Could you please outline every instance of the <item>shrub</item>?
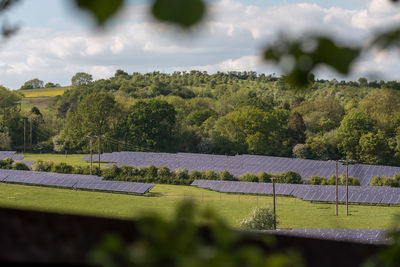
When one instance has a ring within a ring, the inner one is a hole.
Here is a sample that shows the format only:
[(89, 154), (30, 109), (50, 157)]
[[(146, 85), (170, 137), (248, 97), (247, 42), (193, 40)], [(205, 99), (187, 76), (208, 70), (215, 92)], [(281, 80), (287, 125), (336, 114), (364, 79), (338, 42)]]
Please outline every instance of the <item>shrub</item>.
[(210, 170), (206, 172), (205, 175), (205, 179), (210, 180), (218, 180), (219, 176), (214, 170)]
[(190, 179), (195, 180), (203, 179), (205, 178), (204, 176), (206, 175), (202, 172), (197, 170), (193, 170), (189, 175)]
[(157, 181), (160, 183), (171, 183), (171, 180), (175, 179), (175, 176), (173, 172), (171, 172), (169, 168), (165, 166), (162, 166), (158, 168), (157, 173)]
[(179, 168), (175, 170), (175, 173), (176, 179), (183, 181), (184, 180), (189, 180), (189, 176), (188, 171), (186, 168), (180, 169)]
[(288, 171), (283, 173), (275, 177), (277, 183), (281, 183), (296, 184), (302, 184), (302, 178), (300, 174), (296, 172), (292, 171)]
[(12, 169), (17, 170), (30, 170), (28, 166), (23, 162), (14, 162), (12, 165)]
[(107, 180), (112, 180), (118, 177), (121, 171), (121, 169), (116, 165), (114, 164), (109, 167), (104, 169), (102, 173), (102, 177)]
[(124, 165), (120, 167), (120, 171), (119, 176), (122, 177), (133, 177), (137, 175), (138, 171), (135, 167), (131, 166)]
[(7, 158), (0, 161), (0, 169), (12, 169), (12, 166), (13, 162), (14, 162), (12, 158)]
[[(331, 177), (323, 181), (324, 183), (322, 184), (329, 185), (336, 185), (336, 175), (331, 175)], [(340, 184), (340, 180), (338, 178), (338, 184)]]
[(74, 169), (74, 167), (70, 165), (66, 164), (68, 163), (60, 162), (62, 163), (54, 164), (51, 169), (52, 172), (61, 173), (69, 174), (73, 173)]
[(393, 181), (390, 177), (380, 176), (376, 176), (371, 179), (370, 185), (373, 186), (391, 186), (393, 185)]
[(248, 230), (269, 230), (274, 229), (274, 218), (272, 210), (269, 208), (255, 208), (251, 213), (249, 217), (244, 219), (240, 223), (240, 228)]
[(39, 160), (32, 166), (32, 170), (35, 171), (46, 172), (50, 172), (54, 164), (52, 161), (46, 161)]
[(308, 183), (314, 185), (319, 185), (324, 184), (324, 180), (328, 180), (323, 177), (316, 175), (311, 176), (308, 180)]
[[(348, 176), (348, 184), (351, 185), (360, 185), (360, 183), (358, 179), (352, 176)], [(339, 174), (339, 185), (346, 185), (346, 176), (345, 174), (341, 174), (340, 176)]]
[(221, 172), (220, 171), (219, 176), (220, 180), (229, 181), (235, 181), (239, 180), (232, 174), (229, 171), (225, 170)]
[(141, 177), (145, 177), (147, 173), (147, 167), (139, 167), (141, 168), (137, 168), (137, 176)]
[(158, 170), (156, 166), (155, 165), (151, 165), (146, 168), (146, 172), (145, 176), (149, 178), (156, 179), (157, 177), (157, 172)]
[(258, 181), (261, 182), (270, 183), (271, 181), (272, 175), (268, 173), (264, 172), (262, 172), (258, 174)]
[(247, 173), (245, 174), (240, 177), (240, 181), (253, 182), (257, 182), (259, 181), (259, 177), (258, 176), (254, 174)]
[[(93, 166), (92, 169), (92, 175), (94, 175), (101, 176), (102, 174), (102, 170), (97, 166)], [(89, 167), (89, 174), (90, 172), (90, 165)]]
[(74, 166), (74, 168), (73, 173), (75, 174), (90, 175), (90, 166), (83, 166), (77, 165), (79, 166)]
[(396, 174), (393, 176), (393, 180), (392, 185), (394, 187), (400, 187), (400, 174)]

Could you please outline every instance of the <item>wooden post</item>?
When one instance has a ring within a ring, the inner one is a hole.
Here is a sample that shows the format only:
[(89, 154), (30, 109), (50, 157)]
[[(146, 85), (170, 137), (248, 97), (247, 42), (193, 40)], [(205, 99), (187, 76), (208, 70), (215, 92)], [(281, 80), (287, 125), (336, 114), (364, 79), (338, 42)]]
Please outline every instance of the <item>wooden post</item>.
[(32, 128), (32, 117), (30, 120), (30, 153), (32, 153), (32, 144), (33, 140), (31, 139), (33, 139)]
[(23, 120), (24, 124), (24, 138), (23, 136), (24, 144), (24, 155), (26, 152), (26, 120), (25, 119)]
[(349, 163), (347, 161), (346, 168), (346, 216), (348, 216), (348, 167)]
[(336, 161), (336, 216), (338, 216), (338, 161)]
[(98, 162), (99, 172), (100, 170), (100, 163), (101, 157), (100, 159), (101, 150), (100, 146), (101, 146), (100, 142), (101, 142), (100, 138), (102, 137), (98, 136)]
[(93, 160), (92, 155), (93, 157), (92, 148), (92, 137), (90, 137), (90, 175), (91, 175), (93, 174), (92, 169), (92, 164)]
[(276, 230), (276, 202), (275, 197), (276, 199), (275, 190), (275, 184), (274, 179), (272, 179), (273, 193), (273, 208), (274, 224), (274, 230)]

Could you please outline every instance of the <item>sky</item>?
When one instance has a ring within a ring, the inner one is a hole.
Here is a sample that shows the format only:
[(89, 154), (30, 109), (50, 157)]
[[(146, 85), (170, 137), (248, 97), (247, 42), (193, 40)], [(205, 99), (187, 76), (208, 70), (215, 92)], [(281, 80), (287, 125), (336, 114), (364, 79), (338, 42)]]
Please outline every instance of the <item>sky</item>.
[[(311, 31), (331, 36), (343, 43), (349, 45), (366, 42), (378, 31), (400, 24), (400, 4), (393, 4), (388, 0), (323, 0), (317, 1), (293, 0), (208, 0), (209, 9), (206, 17), (201, 24), (188, 31), (184, 31), (179, 28), (157, 22), (149, 14), (148, 0), (127, 1), (125, 9), (104, 29), (100, 30), (95, 27), (92, 19), (85, 13), (75, 8), (70, 0), (24, 0), (0, 18), (0, 22), (6, 20), (10, 23), (17, 23), (20, 27), (19, 32), (6, 41), (0, 44), (0, 84), (11, 89), (18, 89), (24, 82), (34, 78), (67, 86), (71, 84), (71, 77), (77, 72), (86, 72), (92, 74), (95, 79), (108, 78), (114, 75), (116, 70), (121, 69), (129, 73), (159, 71), (164, 72), (200, 70), (212, 73), (219, 71), (255, 71), (268, 74), (281, 74), (277, 67), (262, 60), (261, 55), (264, 48), (275, 41), (282, 34), (293, 36), (300, 36)], [(384, 51), (375, 50), (364, 54), (354, 66), (352, 74), (344, 78), (328, 68), (322, 66), (316, 72), (318, 78), (352, 79), (356, 80), (361, 76), (369, 79), (400, 80), (398, 72), (400, 57), (396, 50)]]

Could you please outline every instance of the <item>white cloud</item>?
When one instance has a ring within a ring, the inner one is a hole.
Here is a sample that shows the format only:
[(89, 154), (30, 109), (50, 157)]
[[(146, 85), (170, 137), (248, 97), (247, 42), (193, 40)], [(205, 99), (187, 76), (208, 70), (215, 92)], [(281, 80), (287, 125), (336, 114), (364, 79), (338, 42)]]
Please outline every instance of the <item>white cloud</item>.
[[(17, 88), (27, 80), (36, 77), (43, 80), (68, 84), (72, 76), (79, 71), (89, 72), (96, 78), (108, 77), (114, 73), (116, 69), (123, 69), (129, 72), (137, 71), (142, 72), (157, 70), (165, 71), (198, 69), (213, 72), (218, 71), (241, 70), (272, 71), (277, 69), (262, 63), (259, 56), (265, 45), (274, 41), (280, 33), (295, 36), (299, 36), (311, 30), (334, 36), (338, 39), (350, 42), (363, 42), (370, 36), (371, 32), (400, 22), (400, 9), (386, 0), (372, 0), (365, 3), (365, 8), (358, 10), (349, 10), (337, 7), (324, 8), (316, 4), (305, 3), (297, 4), (283, 4), (266, 8), (244, 4), (235, 0), (222, 0), (212, 4), (208, 18), (202, 25), (185, 34), (175, 28), (155, 22), (147, 16), (148, 6), (132, 6), (121, 14), (121, 20), (116, 22), (116, 26), (105, 32), (87, 32), (87, 29), (72, 32), (67, 30), (57, 30), (49, 28), (48, 24), (42, 27), (25, 27), (4, 46), (0, 50), (0, 81), (6, 86)], [(394, 65), (399, 58), (392, 54), (383, 60), (380, 54), (372, 53), (361, 60), (356, 67), (356, 76), (363, 76), (366, 72), (385, 71), (389, 78), (397, 75)]]

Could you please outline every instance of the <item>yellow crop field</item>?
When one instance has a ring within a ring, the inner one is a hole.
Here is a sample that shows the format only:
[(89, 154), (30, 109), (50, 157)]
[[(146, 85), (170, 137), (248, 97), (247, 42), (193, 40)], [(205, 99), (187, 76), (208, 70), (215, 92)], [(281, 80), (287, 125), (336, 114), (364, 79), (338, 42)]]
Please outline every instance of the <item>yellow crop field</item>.
[(65, 91), (69, 89), (71, 87), (61, 87), (57, 88), (42, 88), (38, 89), (22, 90), (17, 91), (23, 94), (25, 98), (44, 97), (54, 97), (60, 95), (62, 95)]

